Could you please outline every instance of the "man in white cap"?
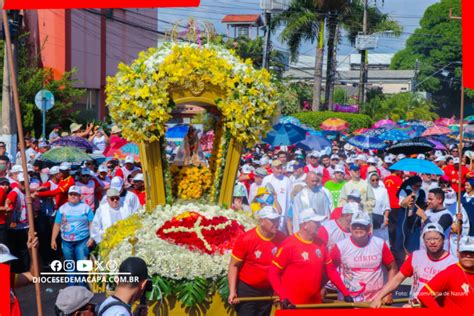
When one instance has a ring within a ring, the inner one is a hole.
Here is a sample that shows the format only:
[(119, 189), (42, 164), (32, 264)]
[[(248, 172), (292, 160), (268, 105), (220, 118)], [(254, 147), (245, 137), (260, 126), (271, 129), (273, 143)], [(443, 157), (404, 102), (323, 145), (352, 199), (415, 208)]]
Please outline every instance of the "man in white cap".
[(116, 169), (115, 172), (115, 176), (121, 177), (127, 184), (129, 175), (136, 176), (134, 175), (138, 173), (142, 170), (141, 169), (135, 166), (135, 160), (133, 156), (129, 155), (125, 157), (124, 164), (122, 167)]
[(235, 298), (239, 297), (269, 296), (274, 293), (268, 278), (268, 270), (271, 264), (272, 259), (278, 248), (285, 238), (285, 235), (278, 230), (279, 220), (280, 216), (272, 206), (266, 206), (256, 213), (258, 220), (258, 226), (244, 233), (236, 240), (231, 255), (228, 272), (229, 291), (228, 304), (236, 304), (237, 315), (258, 315), (265, 316), (270, 314), (273, 302), (240, 302)]
[[(386, 242), (380, 238), (371, 235), (371, 220), (369, 214), (362, 212), (353, 214), (351, 222), (351, 236), (341, 241), (337, 242), (331, 251), (331, 257), (334, 264), (340, 268), (341, 277), (345, 285), (356, 302), (362, 302), (371, 301), (383, 287), (384, 283), (384, 279), (382, 265), (386, 267), (388, 271), (388, 282), (397, 274), (397, 267), (393, 256)], [(384, 302), (391, 302), (391, 293), (384, 298)]]
[(393, 157), (390, 155), (388, 155), (384, 157), (384, 158), (382, 166), (380, 168), (380, 175), (383, 180), (391, 174), (391, 172), (389, 169), (389, 168), (393, 163)]
[(342, 282), (340, 277), (332, 263), (323, 241), (319, 239), (317, 233), (325, 216), (317, 214), (314, 209), (309, 208), (302, 211), (299, 218), (300, 222), (300, 230), (285, 240), (277, 251), (272, 262), (268, 275), (272, 286), (275, 292), (279, 297), (283, 308), (291, 308), (293, 304), (309, 304), (322, 303), (321, 293), (322, 281), (326, 275), (331, 282), (343, 293), (346, 301), (351, 301), (349, 294)]
[(330, 165), (327, 169), (329, 173), (330, 178), (334, 178), (334, 173), (337, 166), (339, 166), (340, 156), (336, 154), (332, 154), (330, 157)]
[(315, 209), (319, 214), (329, 219), (329, 217), (333, 208), (331, 194), (322, 185), (322, 179), (321, 175), (314, 172), (307, 172), (306, 185), (302, 187), (300, 191), (296, 194), (292, 202), (291, 208), (291, 212), (288, 213), (288, 222), (287, 226), (290, 234), (299, 230), (299, 224), (300, 222), (299, 217), (301, 212), (306, 209), (311, 208)]
[(318, 234), (320, 238), (324, 242), (329, 252), (336, 243), (347, 238), (351, 236), (350, 226), (353, 214), (360, 212), (360, 205), (355, 202), (348, 202), (342, 207), (341, 216), (335, 220), (331, 220), (323, 222)]
[(286, 232), (286, 218), (288, 209), (290, 205), (291, 182), (288, 177), (284, 176), (283, 171), (283, 165), (280, 160), (274, 160), (271, 165), (272, 167), (272, 173), (264, 178), (262, 182), (263, 186), (271, 188), (282, 210), (279, 229), (283, 232)]
[(91, 233), (91, 237), (95, 242), (97, 244), (101, 242), (106, 229), (113, 225), (116, 222), (127, 218), (133, 214), (129, 208), (124, 206), (123, 202), (120, 198), (120, 192), (116, 189), (112, 188), (107, 190), (106, 197), (105, 197), (107, 202), (100, 205), (96, 210), (92, 224)]
[(308, 163), (304, 169), (305, 173), (312, 171), (316, 173), (318, 173), (322, 175), (322, 180), (323, 184), (330, 179), (330, 175), (328, 171), (324, 166), (320, 165), (320, 161), (319, 161), (321, 154), (317, 151), (313, 151), (308, 154)]
[(88, 168), (81, 168), (79, 176), (79, 180), (74, 184), (81, 189), (81, 200), (88, 205), (94, 212), (96, 208), (96, 204), (98, 201), (98, 197), (102, 195), (104, 189), (94, 177), (93, 179), (93, 172)]
[(333, 204), (335, 208), (339, 207), (339, 197), (342, 189), (346, 182), (344, 179), (345, 174), (345, 170), (343, 166), (337, 164), (334, 168), (333, 177), (328, 181), (324, 184), (324, 187), (331, 193)]
[(143, 173), (138, 173), (133, 177), (132, 181), (132, 185), (129, 190), (135, 194), (136, 194), (139, 200), (141, 206), (144, 206), (146, 202), (146, 194), (144, 181), (144, 177)]
[(263, 180), (267, 175), (268, 177), (268, 173), (265, 168), (260, 167), (255, 170), (254, 175), (254, 182), (250, 185), (249, 194), (249, 203), (252, 203), (254, 199), (256, 196), (258, 189), (263, 186)]
[[(129, 191), (124, 188), (124, 182), (122, 178), (116, 176), (116, 177), (112, 178), (111, 183), (109, 187), (115, 189), (120, 192), (120, 196), (121, 202), (124, 206), (129, 212), (133, 213), (137, 212), (140, 207), (140, 202), (137, 195), (134, 193)], [(105, 195), (101, 200), (100, 205), (107, 203), (107, 199)]]
[(354, 164), (349, 167), (350, 171), (351, 179), (343, 186), (340, 194), (338, 206), (341, 207), (346, 203), (349, 193), (356, 189), (360, 192), (361, 196), (361, 202), (365, 211), (371, 213), (373, 208), (375, 204), (375, 196), (373, 191), (366, 181), (361, 180), (361, 175), (360, 166)]
[(436, 156), (435, 160), (434, 161), (434, 162), (439, 168), (443, 170), (446, 162), (446, 158), (445, 157), (441, 155), (442, 156)]
[(418, 299), (424, 307), (462, 308), (464, 313), (474, 312), (474, 237), (465, 237), (460, 241), (459, 254), (459, 262), (448, 267), (432, 278), (422, 289), (418, 295)]
[(18, 174), (23, 172), (23, 169), (21, 165), (16, 164), (15, 166), (14, 164), (9, 172), (9, 176), (8, 178), (10, 182), (11, 186), (12, 189), (16, 187), (18, 184), (18, 179), (17, 181)]
[(98, 166), (98, 169), (96, 179), (99, 183), (104, 189), (108, 189), (110, 187), (110, 183), (111, 179), (108, 173), (109, 173), (109, 171), (106, 165), (102, 164)]
[(421, 249), (411, 253), (400, 268), (400, 270), (390, 282), (388, 282), (372, 301), (371, 307), (376, 308), (381, 307), (383, 297), (392, 292), (407, 278), (413, 277), (410, 295), (410, 304), (413, 306), (419, 305), (417, 298), (418, 294), (425, 284), (431, 280), (435, 275), (444, 270), (449, 266), (457, 262), (457, 259), (443, 248), (445, 236), (442, 227), (437, 224), (432, 223), (425, 226), (422, 235), (423, 241), (425, 246), (425, 250)]
[(12, 252), (18, 259), (12, 265), (12, 272), (22, 273), (30, 270), (30, 257), (27, 246), (29, 223), (25, 191), (25, 181), (23, 173), (19, 173), (17, 177), (18, 185), (9, 192), (6, 199), (7, 215), (7, 245)]
[(75, 184), (75, 180), (70, 174), (71, 164), (67, 162), (60, 163), (59, 170), (61, 175), (61, 179), (55, 189), (48, 189), (41, 191), (40, 189), (32, 194), (32, 198), (41, 197), (39, 198), (48, 197), (55, 197), (55, 205), (57, 209), (68, 201), (68, 192), (69, 188)]

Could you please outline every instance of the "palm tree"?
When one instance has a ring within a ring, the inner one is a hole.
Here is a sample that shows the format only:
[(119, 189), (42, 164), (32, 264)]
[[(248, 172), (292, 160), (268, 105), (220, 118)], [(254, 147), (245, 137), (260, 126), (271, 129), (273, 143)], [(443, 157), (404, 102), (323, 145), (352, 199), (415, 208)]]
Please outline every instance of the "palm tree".
[(324, 37), (325, 15), (321, 13), (321, 4), (329, 0), (293, 0), (287, 9), (280, 14), (274, 17), (272, 25), (273, 30), (281, 25), (285, 26), (280, 36), (281, 40), (288, 45), (290, 53), (290, 61), (296, 62), (299, 54), (299, 49), (303, 41), (317, 42), (315, 61), (312, 110), (317, 112), (320, 108), (321, 100), (322, 73), (324, 46)]

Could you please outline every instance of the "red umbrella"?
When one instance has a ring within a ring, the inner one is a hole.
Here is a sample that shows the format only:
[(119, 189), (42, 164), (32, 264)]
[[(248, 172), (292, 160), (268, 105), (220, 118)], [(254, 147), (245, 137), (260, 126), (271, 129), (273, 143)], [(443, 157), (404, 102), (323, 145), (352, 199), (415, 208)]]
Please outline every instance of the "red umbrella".
[(435, 125), (435, 126), (429, 128), (425, 130), (422, 134), (422, 136), (445, 135), (451, 133), (451, 129), (447, 128), (449, 127), (439, 125)]
[(349, 125), (347, 121), (337, 118), (330, 118), (326, 120), (320, 126), (322, 130), (331, 131), (342, 131), (348, 129)]
[(395, 126), (396, 124), (395, 122), (389, 119), (384, 119), (380, 120), (373, 125), (373, 128), (378, 128), (388, 126)]
[(438, 125), (444, 126), (446, 127), (452, 124), (455, 124), (456, 122), (457, 121), (453, 118), (440, 118), (434, 121), (434, 123)]

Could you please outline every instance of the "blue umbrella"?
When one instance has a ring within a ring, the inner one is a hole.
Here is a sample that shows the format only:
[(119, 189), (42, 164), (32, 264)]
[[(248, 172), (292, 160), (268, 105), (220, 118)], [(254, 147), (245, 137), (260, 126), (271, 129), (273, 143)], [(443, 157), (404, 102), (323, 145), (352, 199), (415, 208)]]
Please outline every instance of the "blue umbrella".
[(308, 134), (304, 140), (296, 144), (296, 146), (303, 149), (307, 151), (311, 150), (321, 151), (328, 147), (331, 147), (331, 143), (328, 139), (323, 136), (316, 135), (312, 134)]
[(292, 124), (297, 126), (301, 126), (302, 124), (300, 120), (295, 117), (289, 116), (284, 116), (280, 118), (278, 122), (281, 124)]
[(442, 175), (444, 174), (442, 170), (432, 162), (427, 160), (419, 159), (405, 158), (391, 166), (389, 169), (392, 170), (396, 170), (403, 171), (420, 173), (438, 175)]
[(393, 130), (389, 130), (383, 133), (378, 137), (382, 139), (382, 140), (393, 141), (399, 141), (404, 140), (412, 138), (411, 137), (408, 133), (401, 130), (395, 129), (391, 129)]
[(347, 142), (352, 145), (358, 148), (366, 150), (372, 149), (376, 149), (378, 150), (383, 149), (387, 147), (387, 143), (386, 145), (383, 140), (376, 136), (374, 136), (363, 134), (365, 135), (358, 135), (347, 139)]
[(305, 139), (307, 131), (302, 128), (292, 124), (276, 124), (273, 128), (263, 140), (265, 142), (273, 147), (278, 146), (287, 146), (295, 144)]
[(187, 134), (189, 129), (189, 125), (175, 125), (174, 127), (168, 128), (165, 134), (165, 137), (169, 140), (177, 139), (178, 140), (184, 139), (184, 138)]
[(134, 155), (138, 156), (139, 154), (139, 148), (137, 144), (133, 143), (128, 143), (126, 144), (120, 148), (120, 151), (124, 154), (129, 155)]

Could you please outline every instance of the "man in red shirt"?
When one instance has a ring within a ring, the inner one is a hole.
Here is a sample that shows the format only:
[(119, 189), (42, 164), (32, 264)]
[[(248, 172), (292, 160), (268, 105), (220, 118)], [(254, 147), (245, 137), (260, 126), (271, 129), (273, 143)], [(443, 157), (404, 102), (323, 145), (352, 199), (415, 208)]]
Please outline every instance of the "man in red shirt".
[[(389, 216), (388, 231), (391, 250), (395, 257), (399, 267), (403, 262), (405, 254), (399, 251), (395, 251), (394, 245), (401, 244), (403, 237), (401, 233), (402, 229), (402, 223), (403, 219), (404, 211), (400, 206), (399, 202), (398, 193), (403, 182), (402, 177), (402, 171), (392, 171), (392, 173), (384, 179), (384, 184), (388, 192), (391, 211), (389, 212)], [(397, 237), (399, 240), (397, 243)]]
[(443, 170), (445, 174), (450, 180), (451, 187), (452, 187), (455, 192), (458, 192), (464, 188), (464, 186), (466, 178), (466, 174), (469, 173), (469, 169), (467, 167), (463, 166), (462, 167), (462, 173), (461, 182), (459, 179), (459, 166), (460, 160), (457, 156), (456, 158), (453, 158), (453, 164), (447, 165)]
[(10, 183), (7, 178), (0, 178), (0, 243), (5, 244), (7, 240), (6, 235), (7, 226), (6, 221), (6, 217), (7, 207), (5, 207), (5, 205), (7, 194), (10, 188)]
[(267, 273), (273, 256), (283, 240), (285, 239), (285, 235), (278, 231), (280, 216), (271, 206), (265, 206), (256, 214), (259, 218), (259, 226), (248, 231), (239, 237), (232, 252), (228, 275), (229, 289), (230, 291), (228, 299), (229, 304), (236, 304), (236, 308), (238, 316), (245, 315), (256, 315), (263, 316), (270, 315), (272, 302), (245, 302), (239, 303), (237, 297), (267, 296), (273, 294), (273, 290), (268, 279)]
[(146, 193), (144, 183), (144, 178), (143, 173), (138, 173), (132, 180), (132, 187), (131, 191), (137, 195), (140, 203), (142, 206), (146, 204)]
[(465, 312), (474, 312), (474, 239), (471, 237), (466, 237), (461, 240), (458, 257), (459, 257), (459, 262), (450, 266), (435, 276), (423, 287), (418, 296), (418, 299), (424, 307), (441, 307), (462, 309)]
[(75, 180), (70, 174), (71, 164), (67, 162), (62, 162), (59, 168), (61, 175), (61, 179), (56, 189), (43, 191), (38, 191), (32, 194), (32, 198), (41, 197), (55, 197), (55, 206), (57, 210), (61, 206), (68, 201), (68, 192), (69, 188), (75, 184)]
[(319, 215), (312, 209), (306, 209), (301, 211), (299, 215), (300, 223), (300, 230), (286, 239), (282, 244), (276, 253), (269, 271), (269, 279), (272, 286), (276, 293), (280, 298), (283, 308), (292, 308), (293, 304), (310, 304), (322, 302), (321, 295), (322, 279), (323, 281), (325, 273), (330, 281), (343, 293), (345, 301), (353, 301), (350, 296), (329, 256), (323, 241), (317, 237), (317, 233), (321, 225), (320, 222), (324, 220), (327, 216)]

